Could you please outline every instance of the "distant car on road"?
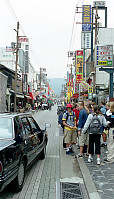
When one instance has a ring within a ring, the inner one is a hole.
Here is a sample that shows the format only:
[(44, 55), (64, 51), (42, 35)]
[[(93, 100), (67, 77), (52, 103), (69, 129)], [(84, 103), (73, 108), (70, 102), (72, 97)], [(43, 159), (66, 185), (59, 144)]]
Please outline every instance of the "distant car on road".
[(47, 135), (46, 128), (51, 126), (47, 123), (44, 130), (41, 129), (33, 117), (29, 114), (26, 114), (21, 113), (17, 114), (0, 114), (0, 191), (2, 191), (9, 183), (11, 186), (16, 192), (21, 190), (23, 186), (25, 171), (32, 162), (38, 157), (41, 159), (45, 158), (46, 151), (46, 147), (48, 139)]
[(42, 110), (48, 110), (49, 107), (48, 104), (44, 103), (42, 105)]

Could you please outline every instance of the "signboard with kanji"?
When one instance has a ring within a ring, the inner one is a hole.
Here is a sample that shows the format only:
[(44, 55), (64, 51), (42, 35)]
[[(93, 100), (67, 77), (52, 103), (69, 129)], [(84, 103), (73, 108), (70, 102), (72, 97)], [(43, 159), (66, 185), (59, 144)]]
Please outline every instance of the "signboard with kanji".
[(82, 31), (91, 31), (91, 5), (83, 5), (82, 10)]
[(94, 1), (93, 4), (94, 7), (105, 7), (105, 1)]
[(91, 49), (91, 32), (82, 32), (81, 35), (81, 49)]
[(107, 67), (113, 66), (113, 45), (108, 45), (104, 46), (96, 46), (96, 62), (97, 66), (109, 66)]
[(79, 98), (79, 94), (78, 93), (74, 93), (72, 96), (72, 98)]
[(76, 56), (76, 52), (74, 51), (69, 51), (68, 53), (68, 57), (75, 57)]
[(76, 83), (78, 84), (82, 82), (83, 80), (83, 51), (81, 50), (79, 51), (77, 51), (76, 54)]

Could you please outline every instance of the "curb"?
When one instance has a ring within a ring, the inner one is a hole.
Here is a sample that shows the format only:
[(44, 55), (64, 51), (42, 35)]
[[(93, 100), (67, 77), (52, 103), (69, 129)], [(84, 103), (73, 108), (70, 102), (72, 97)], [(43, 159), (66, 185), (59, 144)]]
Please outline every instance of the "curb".
[(83, 159), (84, 158), (77, 158), (78, 163), (80, 167), (80, 171), (81, 170), (84, 182), (88, 195), (90, 199), (101, 199), (101, 198), (97, 190), (92, 178), (86, 165)]

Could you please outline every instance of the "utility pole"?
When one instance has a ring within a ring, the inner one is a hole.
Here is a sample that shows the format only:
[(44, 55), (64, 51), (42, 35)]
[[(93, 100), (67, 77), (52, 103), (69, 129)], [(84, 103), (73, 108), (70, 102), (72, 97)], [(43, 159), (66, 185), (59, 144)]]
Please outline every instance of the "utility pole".
[(17, 72), (18, 58), (18, 48), (19, 34), (19, 22), (17, 22), (17, 28), (16, 33), (17, 31), (17, 37), (16, 50), (16, 60), (15, 73), (15, 89), (14, 102), (14, 112), (16, 112), (16, 100), (17, 86)]
[(40, 93), (41, 91), (41, 78), (42, 72), (42, 68), (40, 66)]
[[(92, 62), (93, 72), (94, 72), (93, 75), (93, 93), (96, 93), (96, 65), (95, 54), (95, 49), (94, 51), (94, 65)], [(94, 49), (96, 48), (97, 42), (97, 35), (98, 33), (97, 30), (98, 32), (97, 28), (98, 24), (97, 20), (99, 19), (98, 14), (98, 7), (96, 7), (95, 21), (95, 45)]]

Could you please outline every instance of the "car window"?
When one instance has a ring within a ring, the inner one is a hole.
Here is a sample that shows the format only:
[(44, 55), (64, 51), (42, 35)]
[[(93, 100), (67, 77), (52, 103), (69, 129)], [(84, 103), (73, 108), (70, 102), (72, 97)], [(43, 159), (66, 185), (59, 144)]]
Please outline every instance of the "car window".
[(23, 128), (22, 124), (20, 125), (19, 121), (16, 119), (14, 119), (14, 125), (15, 137), (15, 141), (16, 139), (17, 143), (19, 143), (23, 142), (23, 137), (22, 139), (23, 135)]
[(0, 118), (0, 138), (6, 138), (11, 139), (13, 136), (13, 132), (12, 119), (11, 118), (1, 117)]
[(22, 124), (24, 128), (25, 132), (26, 135), (30, 135), (31, 133), (31, 131), (29, 123), (26, 117), (22, 118), (21, 117)]
[(41, 131), (40, 127), (38, 125), (34, 119), (33, 117), (28, 117), (28, 119), (30, 123), (33, 133), (36, 132)]

